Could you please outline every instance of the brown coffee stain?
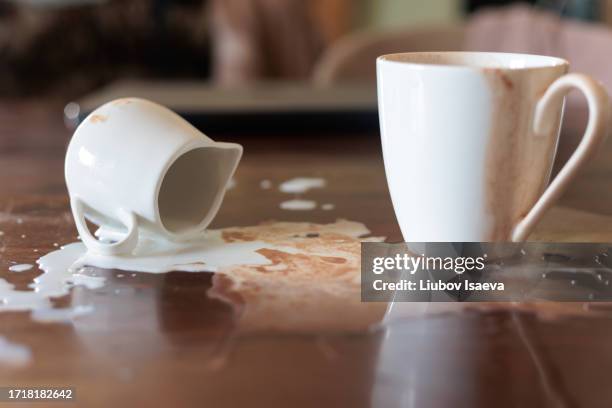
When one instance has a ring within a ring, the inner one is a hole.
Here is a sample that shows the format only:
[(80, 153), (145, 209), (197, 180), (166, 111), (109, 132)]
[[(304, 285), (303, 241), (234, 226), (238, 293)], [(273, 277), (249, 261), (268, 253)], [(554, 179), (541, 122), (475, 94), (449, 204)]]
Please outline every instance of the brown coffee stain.
[(96, 123), (101, 123), (106, 122), (107, 118), (106, 116), (98, 114), (93, 114), (89, 119), (90, 122), (95, 124)]
[(212, 279), (215, 290), (223, 294), (223, 299), (231, 304), (235, 308), (242, 307), (244, 304), (244, 299), (240, 295), (240, 294), (232, 290), (234, 285), (234, 281), (227, 276), (222, 274), (215, 274)]
[(118, 106), (130, 104), (134, 101), (130, 98), (121, 98), (114, 100), (111, 105)]
[(322, 257), (322, 259), (326, 262), (338, 264), (341, 264), (346, 262), (346, 260), (342, 258), (332, 257)]
[[(485, 241), (510, 241), (513, 229), (519, 221), (527, 215), (548, 184), (550, 173), (556, 150), (558, 128), (556, 127), (547, 135), (535, 135), (532, 129), (535, 107), (540, 98), (543, 85), (547, 88), (554, 80), (565, 73), (567, 69), (564, 65), (555, 68), (538, 70), (484, 69), (483, 73), (491, 89), (493, 110), (485, 167), (485, 207), (493, 222), (491, 228), (485, 233)], [(559, 118), (561, 113), (559, 106)]]
[[(221, 269), (215, 275), (207, 295), (233, 305), (236, 315), (236, 332), (241, 333), (266, 332), (301, 333), (360, 333), (380, 326), (388, 303), (361, 303), (361, 241), (382, 241), (382, 238), (372, 237), (364, 238), (369, 232), (363, 224), (344, 220), (329, 224), (278, 222), (267, 222), (256, 226), (228, 228), (222, 234), (227, 243), (242, 238), (266, 243), (270, 246), (256, 250), (270, 262), (264, 265), (238, 265)], [(394, 305), (394, 313), (388, 316), (388, 323), (392, 324), (398, 320), (432, 318), (440, 315), (474, 313), (528, 313), (544, 320), (555, 320), (563, 318), (609, 316), (612, 309), (596, 311), (588, 303), (580, 302), (454, 302), (432, 303), (401, 302)], [(500, 271), (499, 281), (505, 281), (509, 285), (520, 280), (521, 274), (506, 268)]]
[(497, 74), (499, 78), (507, 89), (510, 90), (514, 88), (514, 84), (510, 78), (501, 70), (495, 70), (496, 76)]
[[(213, 286), (209, 291), (209, 295), (239, 307), (238, 330), (244, 332), (260, 331), (309, 332), (344, 332), (363, 331), (381, 321), (386, 307), (386, 303), (362, 303), (360, 286), (361, 236), (370, 233), (363, 224), (344, 220), (329, 224), (297, 223), (282, 222), (264, 223), (257, 226), (226, 229), (222, 235), (226, 242), (233, 242), (237, 239), (257, 240), (270, 244), (270, 248), (263, 248), (257, 251), (269, 260), (268, 265), (238, 265), (220, 270), (213, 281)], [(382, 240), (379, 238), (367, 238), (367, 240)]]
[(256, 237), (252, 233), (250, 234), (243, 231), (233, 230), (228, 231), (222, 231), (222, 237), (225, 242), (229, 243), (243, 241), (254, 241)]

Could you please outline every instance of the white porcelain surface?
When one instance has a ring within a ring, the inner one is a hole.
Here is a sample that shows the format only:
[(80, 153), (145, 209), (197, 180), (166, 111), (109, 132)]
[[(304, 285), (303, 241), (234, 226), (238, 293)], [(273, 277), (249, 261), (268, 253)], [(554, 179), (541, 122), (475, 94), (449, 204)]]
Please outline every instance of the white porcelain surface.
[[(218, 211), (227, 185), (239, 162), (243, 148), (238, 144), (214, 142), (175, 113), (164, 107), (146, 100), (135, 98), (126, 98), (107, 103), (90, 114), (75, 131), (66, 154), (65, 175), (73, 212), (81, 237), (90, 250), (107, 254), (129, 253), (135, 246), (140, 234), (151, 234), (173, 241), (190, 239), (205, 229)], [(114, 243), (101, 243), (90, 234), (84, 222), (84, 217), (98, 225), (127, 231), (124, 239)]]
[[(568, 63), (562, 59), (519, 54), (443, 52), (395, 54), (379, 57), (377, 61), (379, 111), (382, 143), (387, 178), (396, 215), (405, 240), (415, 242), (524, 240), (537, 222), (606, 135), (609, 110), (607, 96), (600, 84), (583, 75), (567, 74)], [(586, 95), (590, 109), (590, 122), (582, 142), (566, 166), (546, 190), (557, 145), (564, 96), (571, 88), (578, 88)]]

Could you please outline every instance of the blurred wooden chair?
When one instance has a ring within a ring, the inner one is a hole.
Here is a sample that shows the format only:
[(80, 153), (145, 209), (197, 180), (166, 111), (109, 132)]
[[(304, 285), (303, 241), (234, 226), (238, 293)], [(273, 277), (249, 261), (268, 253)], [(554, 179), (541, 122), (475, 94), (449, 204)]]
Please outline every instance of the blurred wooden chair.
[(339, 82), (358, 82), (375, 83), (376, 77), (375, 61), (378, 56), (390, 53), (416, 51), (455, 51), (463, 49), (465, 30), (461, 24), (403, 30), (398, 30), (378, 33), (362, 32), (348, 35), (331, 45), (323, 54), (314, 67), (312, 79), (316, 85), (323, 86)]

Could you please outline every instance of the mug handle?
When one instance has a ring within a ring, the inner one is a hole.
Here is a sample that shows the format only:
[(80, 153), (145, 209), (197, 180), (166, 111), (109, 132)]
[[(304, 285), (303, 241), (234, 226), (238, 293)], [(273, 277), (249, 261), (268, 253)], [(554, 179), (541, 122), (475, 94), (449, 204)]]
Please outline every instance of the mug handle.
[(562, 76), (551, 84), (536, 106), (533, 127), (536, 136), (544, 134), (553, 130), (551, 127), (555, 124), (559, 106), (563, 104), (563, 99), (568, 92), (575, 88), (579, 90), (585, 95), (589, 110), (588, 122), (585, 133), (576, 149), (567, 162), (524, 218), (518, 222), (513, 230), (511, 238), (513, 242), (520, 242), (524, 241), (548, 209), (558, 200), (569, 184), (602, 142), (606, 139), (610, 112), (609, 100), (605, 89), (601, 83), (583, 74), (572, 73)]
[(103, 255), (117, 255), (129, 253), (135, 248), (138, 241), (138, 220), (134, 213), (121, 209), (117, 212), (117, 216), (122, 223), (127, 227), (127, 234), (119, 241), (111, 243), (104, 243), (95, 238), (88, 229), (85, 219), (86, 205), (80, 198), (75, 196), (71, 198), (71, 205), (77, 229), (84, 244), (91, 250)]

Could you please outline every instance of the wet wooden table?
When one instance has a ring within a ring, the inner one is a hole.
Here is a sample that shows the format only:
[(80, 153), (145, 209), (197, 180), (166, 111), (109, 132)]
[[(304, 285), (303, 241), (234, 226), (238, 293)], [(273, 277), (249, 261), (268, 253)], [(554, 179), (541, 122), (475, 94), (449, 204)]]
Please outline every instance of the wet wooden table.
[[(98, 272), (107, 279), (105, 286), (94, 291), (79, 287), (53, 303), (59, 307), (85, 301), (95, 307), (91, 314), (62, 324), (33, 322), (28, 311), (0, 313), (0, 337), (31, 350), (31, 360), (18, 367), (0, 363), (0, 386), (75, 387), (77, 402), (66, 406), (145, 406), (174, 407), (193, 406), (332, 407), (391, 406), (420, 407), (612, 407), (612, 388), (607, 374), (612, 371), (612, 316), (568, 316), (544, 319), (537, 311), (517, 312), (513, 308), (416, 316), (359, 332), (309, 331), (298, 332), (266, 331), (236, 336), (237, 311), (225, 302), (206, 296), (214, 274), (175, 272), (161, 275), (139, 274), (128, 280), (118, 278), (122, 271), (106, 270)], [(224, 140), (236, 140), (245, 145), (245, 157), (213, 227), (247, 226), (270, 220), (328, 223), (340, 218), (362, 222), (376, 235), (386, 236), (391, 242), (400, 240), (385, 182), (377, 135), (281, 135), (272, 136), (225, 135)], [(55, 250), (54, 244), (76, 241), (76, 233), (69, 212), (63, 177), (63, 152), (70, 133), (63, 127), (59, 105), (12, 104), (4, 106), (0, 119), (0, 223), (2, 252), (0, 275), (23, 290), (40, 271), (12, 274), (7, 271), (12, 262), (34, 263), (40, 255)], [(570, 241), (612, 241), (612, 149), (606, 147), (535, 233), (534, 238)], [(298, 176), (324, 177), (328, 186), (308, 193), (308, 199), (335, 204), (334, 210), (282, 211), (278, 204), (287, 197), (275, 189), (263, 193), (259, 185), (262, 179), (277, 183)], [(301, 313), (299, 309), (278, 312)]]

